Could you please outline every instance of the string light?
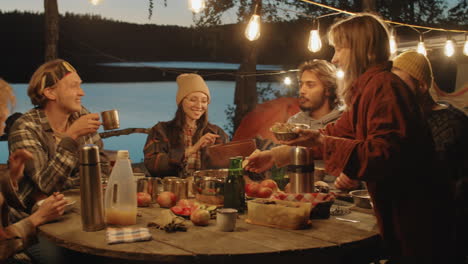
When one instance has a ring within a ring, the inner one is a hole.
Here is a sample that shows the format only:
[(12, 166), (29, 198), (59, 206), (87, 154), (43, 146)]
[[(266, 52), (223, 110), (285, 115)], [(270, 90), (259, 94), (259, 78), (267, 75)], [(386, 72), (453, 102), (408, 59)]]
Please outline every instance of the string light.
[(283, 83), (284, 81), (284, 84), (288, 86), (292, 84), (292, 81), (290, 77), (288, 75), (286, 78), (285, 76)]
[(427, 54), (426, 49), (424, 43), (424, 39), (422, 34), (420, 34), (420, 37), (419, 42), (417, 48), (417, 52), (426, 56)]
[(257, 40), (260, 36), (260, 17), (257, 13), (258, 4), (255, 5), (254, 13), (250, 19), (250, 20), (245, 31), (245, 37), (251, 41)]
[(95, 6), (99, 5), (102, 1), (103, 0), (89, 0), (90, 3)]
[(321, 49), (322, 45), (319, 33), (318, 21), (319, 20), (315, 19), (314, 20), (311, 32), (310, 30), (310, 35), (308, 43), (308, 49), (312, 52), (317, 52)]
[(205, 7), (205, 1), (203, 0), (189, 0), (189, 7), (192, 12), (197, 13), (201, 12)]
[(343, 70), (339, 69), (337, 69), (336, 73), (336, 77), (339, 79), (343, 79), (345, 74)]
[(444, 48), (444, 52), (447, 57), (451, 57), (455, 53), (455, 49), (454, 44), (451, 38), (449, 37), (447, 37), (447, 40)]
[(464, 55), (468, 56), (468, 40), (466, 32), (465, 34), (465, 40), (464, 47), (463, 51)]
[(392, 55), (396, 53), (397, 49), (397, 46), (395, 38), (394, 29), (392, 29), (391, 32), (389, 40), (390, 47), (390, 51)]

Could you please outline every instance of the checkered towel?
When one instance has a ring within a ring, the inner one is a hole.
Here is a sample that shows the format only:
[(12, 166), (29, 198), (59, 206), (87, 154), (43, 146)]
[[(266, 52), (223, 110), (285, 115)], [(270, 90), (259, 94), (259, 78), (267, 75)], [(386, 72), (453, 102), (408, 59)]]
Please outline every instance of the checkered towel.
[(145, 241), (151, 240), (152, 238), (148, 228), (107, 228), (107, 240), (108, 244), (128, 243), (132, 242)]

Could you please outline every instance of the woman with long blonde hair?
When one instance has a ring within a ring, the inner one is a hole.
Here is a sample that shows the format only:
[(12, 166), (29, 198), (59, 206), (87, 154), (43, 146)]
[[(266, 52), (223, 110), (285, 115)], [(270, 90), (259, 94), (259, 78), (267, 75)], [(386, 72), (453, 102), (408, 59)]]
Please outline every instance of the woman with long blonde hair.
[[(453, 215), (449, 205), (448, 182), (437, 177), (433, 166), (434, 150), (431, 135), (414, 95), (401, 79), (391, 72), (392, 64), (389, 60), (389, 39), (386, 27), (378, 17), (368, 14), (357, 14), (334, 24), (329, 31), (329, 39), (336, 49), (332, 62), (342, 68), (346, 76), (341, 91), (348, 108), (336, 122), (328, 125), (322, 130), (296, 130), (301, 135), (297, 139), (283, 143), (289, 145), (298, 145), (312, 148), (315, 158), (324, 160), (326, 170), (329, 174), (337, 176), (343, 173), (353, 179), (365, 181), (373, 203), (378, 225), (389, 254), (396, 263), (454, 263), (447, 260), (452, 256), (448, 251), (451, 241), (448, 220)], [(283, 166), (291, 162), (284, 146), (250, 156), (247, 169), (256, 172), (260, 172), (274, 165)]]

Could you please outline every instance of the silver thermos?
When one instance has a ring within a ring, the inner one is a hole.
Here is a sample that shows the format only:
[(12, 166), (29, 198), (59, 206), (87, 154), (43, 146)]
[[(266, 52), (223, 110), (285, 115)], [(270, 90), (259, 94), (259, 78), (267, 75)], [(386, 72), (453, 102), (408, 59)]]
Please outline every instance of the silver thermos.
[(105, 227), (105, 222), (103, 200), (101, 182), (101, 171), (99, 155), (99, 147), (93, 144), (87, 144), (80, 149), (80, 182), (81, 204), (81, 214), (83, 231), (91, 232), (100, 230)]
[(309, 193), (314, 192), (314, 162), (311, 150), (304, 147), (299, 147), (297, 146), (292, 148), (290, 153), (292, 162), (291, 164), (287, 166), (287, 174), (289, 178), (290, 188), (290, 193)]

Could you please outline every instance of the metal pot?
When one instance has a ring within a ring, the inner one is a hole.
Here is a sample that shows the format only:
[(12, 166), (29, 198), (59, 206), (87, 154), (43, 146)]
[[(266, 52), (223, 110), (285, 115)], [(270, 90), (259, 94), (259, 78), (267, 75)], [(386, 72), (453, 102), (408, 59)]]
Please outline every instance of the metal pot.
[(213, 169), (211, 170), (205, 170), (195, 171), (193, 175), (194, 176), (193, 187), (195, 197), (198, 201), (210, 204), (217, 205), (222, 205), (224, 202), (224, 182), (228, 175), (228, 169)]

